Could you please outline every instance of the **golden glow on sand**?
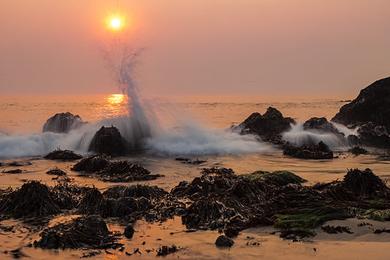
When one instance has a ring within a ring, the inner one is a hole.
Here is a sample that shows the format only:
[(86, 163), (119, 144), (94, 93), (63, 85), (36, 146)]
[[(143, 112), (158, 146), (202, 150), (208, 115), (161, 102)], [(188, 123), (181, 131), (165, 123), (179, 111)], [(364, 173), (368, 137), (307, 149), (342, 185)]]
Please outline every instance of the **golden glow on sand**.
[(112, 95), (108, 96), (107, 100), (109, 104), (113, 105), (117, 105), (122, 104), (125, 100), (125, 95), (121, 94), (110, 94)]
[(124, 29), (125, 25), (125, 19), (123, 16), (116, 14), (108, 17), (106, 21), (107, 27), (109, 29), (112, 31), (120, 31)]

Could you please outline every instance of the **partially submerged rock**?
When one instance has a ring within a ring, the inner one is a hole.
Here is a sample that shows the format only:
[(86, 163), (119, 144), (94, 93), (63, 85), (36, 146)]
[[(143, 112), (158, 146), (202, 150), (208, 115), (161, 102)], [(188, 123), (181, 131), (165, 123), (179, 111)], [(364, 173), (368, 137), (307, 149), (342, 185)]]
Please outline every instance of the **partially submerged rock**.
[(276, 109), (272, 107), (269, 107), (264, 115), (262, 115), (259, 113), (253, 113), (243, 122), (237, 127), (241, 132), (243, 134), (254, 134), (259, 136), (262, 140), (277, 143), (281, 143), (281, 134), (291, 129), (291, 124), (294, 124), (295, 122), (292, 118), (284, 117), (281, 112)]
[(80, 161), (80, 162), (73, 166), (72, 170), (80, 172), (85, 175), (96, 177), (104, 181), (113, 182), (127, 182), (140, 181), (153, 180), (162, 176), (157, 174), (151, 174), (151, 172), (139, 165), (131, 163), (127, 161), (109, 161), (103, 157), (97, 156), (93, 156), (95, 157), (90, 157)]
[(51, 160), (73, 161), (81, 159), (82, 157), (81, 155), (77, 154), (72, 151), (68, 150), (63, 150), (59, 149), (52, 152), (43, 157), (46, 159)]
[(303, 129), (306, 130), (318, 131), (324, 133), (330, 133), (344, 137), (344, 134), (343, 134), (331, 123), (324, 117), (319, 118), (317, 117), (313, 117), (305, 122), (303, 125)]
[(178, 247), (175, 245), (171, 245), (173, 246), (161, 246), (157, 251), (157, 255), (155, 256), (166, 256), (170, 254), (176, 253), (178, 251)]
[(127, 225), (124, 231), (124, 236), (129, 239), (131, 239), (133, 236), (135, 231), (132, 225), (128, 225), (128, 227)]
[(333, 153), (327, 145), (321, 141), (316, 145), (304, 145), (299, 147), (288, 143), (283, 146), (283, 153), (286, 155), (297, 158), (304, 159), (332, 159), (333, 157)]
[(23, 173), (23, 170), (21, 169), (14, 169), (10, 170), (4, 170), (3, 173), (10, 174), (19, 174)]
[(102, 126), (96, 133), (91, 142), (88, 150), (95, 153), (113, 156), (120, 156), (125, 155), (129, 153), (129, 146), (126, 140), (122, 136), (118, 129), (114, 126), (110, 127), (106, 127)]
[(358, 146), (355, 146), (350, 149), (348, 151), (354, 155), (359, 156), (357, 155), (366, 154), (369, 152), (367, 150), (362, 147)]
[(69, 112), (65, 112), (67, 113), (60, 113), (56, 114), (47, 120), (43, 127), (43, 132), (65, 133), (67, 133), (72, 130), (81, 127), (85, 122), (84, 123), (79, 115), (74, 115)]
[(116, 242), (116, 238), (108, 229), (105, 221), (98, 216), (93, 215), (78, 218), (66, 223), (59, 224), (44, 230), (40, 235), (40, 240), (34, 242), (34, 246), (45, 249), (75, 249), (79, 248), (88, 249), (97, 249), (116, 248), (120, 245)]
[(86, 158), (83, 159), (73, 166), (72, 169), (74, 171), (90, 173), (97, 172), (103, 170), (110, 162), (106, 157), (97, 155)]
[(48, 187), (36, 181), (33, 181), (23, 184), (21, 188), (10, 193), (1, 198), (0, 203), (0, 214), (13, 217), (13, 218), (32, 217), (43, 217), (60, 213), (60, 207), (56, 204)]
[(67, 175), (66, 172), (56, 167), (56, 168), (51, 169), (46, 172), (46, 174), (50, 175), (63, 176)]
[(332, 121), (343, 124), (347, 126), (353, 126), (351, 127), (362, 125), (371, 122), (375, 125), (381, 125), (389, 129), (390, 129), (390, 78), (385, 78), (375, 82), (361, 91), (357, 98), (342, 107), (332, 120)]

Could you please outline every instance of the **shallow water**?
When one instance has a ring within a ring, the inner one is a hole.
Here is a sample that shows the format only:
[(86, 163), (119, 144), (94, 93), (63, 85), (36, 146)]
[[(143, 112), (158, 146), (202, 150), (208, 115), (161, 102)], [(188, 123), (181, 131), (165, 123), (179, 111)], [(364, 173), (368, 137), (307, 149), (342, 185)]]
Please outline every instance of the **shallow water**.
[[(320, 232), (313, 242), (297, 243), (281, 240), (278, 236), (270, 235), (270, 228), (262, 228), (246, 230), (236, 240), (236, 245), (230, 250), (215, 249), (214, 242), (218, 234), (210, 231), (191, 233), (186, 233), (178, 218), (161, 225), (138, 222), (136, 228), (137, 232), (134, 239), (126, 242), (127, 251), (131, 252), (133, 248), (139, 247), (143, 253), (142, 258), (152, 258), (156, 252), (145, 253), (145, 249), (155, 249), (161, 245), (175, 244), (184, 248), (179, 253), (168, 258), (197, 259), (201, 258), (214, 259), (231, 259), (240, 258), (247, 259), (262, 257), (273, 259), (311, 259), (315, 257), (319, 259), (365, 259), (369, 257), (376, 259), (388, 259), (390, 234), (373, 235), (359, 230), (354, 236), (329, 236)], [(166, 176), (146, 183), (160, 186), (168, 191), (182, 180), (190, 181), (197, 176), (203, 167), (221, 166), (231, 168), (238, 174), (248, 173), (258, 170), (274, 171), (279, 170), (289, 170), (308, 180), (308, 184), (331, 181), (341, 179), (349, 168), (370, 168), (384, 180), (390, 179), (390, 161), (378, 158), (382, 153), (377, 151), (370, 155), (353, 156), (349, 154), (340, 152), (335, 159), (315, 161), (290, 158), (283, 155), (281, 151), (268, 146), (267, 149), (260, 152), (232, 153), (224, 153), (217, 155), (200, 155), (191, 157), (206, 160), (206, 163), (199, 165), (188, 165), (175, 160), (175, 156), (140, 155), (124, 158), (142, 165), (155, 174), (161, 174)], [(10, 134), (24, 134), (39, 133), (45, 120), (55, 113), (69, 111), (79, 115), (86, 121), (93, 122), (122, 115), (126, 112), (125, 98), (119, 95), (110, 96), (70, 97), (36, 97), (0, 98), (0, 131)], [(225, 129), (244, 120), (250, 113), (257, 111), (263, 114), (268, 106), (275, 106), (286, 116), (290, 116), (301, 122), (313, 116), (325, 116), (330, 119), (344, 103), (337, 101), (323, 101), (279, 103), (205, 103), (193, 102), (172, 104), (164, 101), (149, 101), (149, 105), (155, 107), (164, 124), (174, 127), (177, 122), (173, 118), (189, 118), (205, 129)], [(39, 180), (50, 185), (56, 183), (45, 172), (54, 167), (58, 167), (66, 171), (75, 183), (97, 187), (102, 190), (112, 185), (98, 180), (79, 176), (70, 170), (74, 163), (49, 161), (38, 158), (26, 157), (28, 158), (8, 158), (1, 161), (25, 160), (33, 162), (31, 166), (15, 167), (0, 167), (0, 171), (17, 168), (23, 169), (25, 173), (16, 175), (0, 174), (0, 188), (17, 187), (29, 180)], [(17, 237), (0, 234), (0, 251), (14, 249), (35, 237), (26, 234), (26, 230), (21, 226), (16, 233)], [(27, 248), (22, 250), (34, 259), (45, 259), (49, 257), (55, 259), (79, 258), (83, 253), (82, 251), (51, 252)], [(115, 251), (113, 255), (105, 252), (97, 256), (98, 259), (123, 259), (129, 257), (122, 253)], [(247, 246), (246, 242), (253, 239), (260, 242), (260, 246)], [(111, 229), (123, 230), (118, 224), (110, 223)], [(132, 258), (141, 257), (141, 255), (137, 255)]]

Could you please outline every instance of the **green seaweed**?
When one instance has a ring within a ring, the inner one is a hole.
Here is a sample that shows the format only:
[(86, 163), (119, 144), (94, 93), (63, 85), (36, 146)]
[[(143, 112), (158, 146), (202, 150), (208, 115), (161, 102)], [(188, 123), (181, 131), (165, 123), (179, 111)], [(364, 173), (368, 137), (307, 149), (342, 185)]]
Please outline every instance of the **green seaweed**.
[(340, 208), (328, 207), (321, 207), (323, 208), (313, 209), (300, 210), (300, 213), (294, 214), (279, 214), (275, 215), (276, 218), (274, 224), (274, 228), (287, 229), (297, 229), (302, 230), (309, 229), (307, 230), (313, 229), (321, 225), (327, 221), (331, 220), (340, 219), (345, 219), (351, 216), (349, 215), (346, 210)]

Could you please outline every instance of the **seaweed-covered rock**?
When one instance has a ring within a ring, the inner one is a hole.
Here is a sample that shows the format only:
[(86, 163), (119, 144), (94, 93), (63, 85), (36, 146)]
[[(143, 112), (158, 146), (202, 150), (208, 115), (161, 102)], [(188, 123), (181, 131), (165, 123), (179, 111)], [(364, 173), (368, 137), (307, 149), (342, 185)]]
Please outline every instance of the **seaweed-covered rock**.
[(388, 197), (390, 194), (390, 190), (379, 177), (374, 174), (370, 169), (366, 169), (362, 171), (358, 169), (352, 169), (345, 175), (342, 183), (342, 187), (353, 194), (353, 196), (357, 198), (366, 197), (371, 198)]
[(361, 143), (367, 145), (367, 146), (371, 146), (383, 148), (390, 148), (390, 135), (388, 131), (386, 126), (380, 125), (375, 125), (374, 123), (370, 122), (369, 123), (362, 125), (358, 130), (359, 137)]
[(344, 136), (337, 128), (324, 117), (319, 118), (317, 117), (313, 117), (305, 122), (303, 125), (303, 129), (306, 130), (311, 130), (323, 132), (327, 133), (331, 133), (337, 135)]
[(80, 161), (80, 162), (73, 166), (72, 170), (77, 171), (82, 173), (80, 174), (96, 177), (103, 181), (112, 182), (127, 182), (140, 181), (153, 180), (163, 175), (151, 174), (151, 172), (139, 165), (131, 163), (127, 161), (115, 161), (111, 162), (103, 157), (97, 156), (93, 156), (95, 157), (90, 157)]
[(224, 235), (221, 235), (216, 239), (215, 244), (217, 247), (232, 247), (234, 245), (234, 241), (230, 238)]
[(161, 246), (157, 251), (157, 252), (156, 256), (166, 256), (170, 254), (172, 254), (178, 251), (178, 247), (174, 245), (170, 246)]
[(93, 215), (78, 218), (66, 223), (59, 224), (44, 230), (40, 235), (40, 240), (34, 242), (34, 246), (45, 249), (75, 249), (80, 248), (93, 249), (116, 248), (119, 244), (116, 243), (116, 238), (109, 230), (105, 222), (99, 216)]
[(46, 174), (51, 175), (61, 176), (65, 176), (66, 174), (66, 172), (58, 168), (54, 168), (49, 170), (46, 172)]
[(354, 155), (359, 156), (357, 155), (366, 154), (369, 152), (367, 150), (359, 146), (355, 146), (350, 149), (348, 151)]
[(53, 160), (72, 161), (81, 159), (82, 157), (81, 155), (77, 154), (72, 151), (68, 150), (62, 150), (58, 149), (44, 156), (45, 159), (52, 160)]
[(21, 188), (6, 195), (1, 199), (0, 204), (0, 214), (6, 215), (10, 216), (14, 218), (31, 217), (43, 217), (60, 213), (60, 207), (56, 204), (48, 187), (36, 181), (34, 181), (23, 184)]
[(23, 170), (21, 169), (14, 169), (10, 170), (4, 170), (3, 173), (10, 174), (19, 174), (23, 173)]
[(115, 182), (127, 182), (138, 181), (153, 180), (162, 176), (155, 174), (151, 174), (151, 172), (139, 165), (131, 163), (127, 161), (115, 161), (117, 162), (112, 162), (108, 164), (105, 168), (97, 173), (100, 179), (104, 181)]
[(122, 136), (118, 129), (114, 126), (110, 127), (106, 127), (102, 126), (96, 133), (91, 142), (88, 151), (95, 152), (99, 154), (103, 154), (113, 156), (120, 156), (125, 155), (129, 153), (129, 146), (126, 140)]
[(356, 126), (371, 122), (375, 125), (381, 125), (389, 129), (390, 129), (390, 78), (385, 78), (375, 82), (361, 91), (357, 98), (342, 107), (332, 120), (332, 121), (349, 126)]
[(329, 234), (333, 234), (344, 233), (352, 234), (353, 233), (349, 227), (345, 226), (335, 226), (325, 225), (327, 226), (322, 226), (321, 229), (325, 232)]
[(92, 173), (97, 172), (103, 170), (110, 163), (108, 159), (106, 157), (97, 155), (86, 158), (83, 159), (73, 166), (71, 170), (81, 172)]
[(286, 155), (297, 158), (304, 159), (332, 159), (333, 157), (333, 153), (327, 145), (321, 141), (316, 145), (304, 145), (299, 147), (292, 145), (288, 143), (283, 146), (283, 153)]
[(122, 197), (131, 197), (138, 198), (143, 197), (149, 199), (161, 198), (169, 193), (166, 191), (156, 186), (138, 185), (132, 185), (130, 186), (117, 186), (111, 187), (104, 192), (103, 195), (108, 198), (112, 198), (116, 199)]
[(269, 141), (275, 143), (281, 143), (281, 135), (282, 133), (291, 129), (291, 124), (294, 124), (295, 122), (292, 118), (284, 117), (281, 112), (276, 109), (272, 107), (269, 107), (264, 115), (262, 115), (259, 113), (253, 113), (243, 122), (237, 127), (240, 129), (242, 134), (254, 134), (259, 136), (265, 141)]
[(74, 115), (69, 112), (65, 112), (67, 113), (60, 113), (56, 114), (47, 120), (43, 127), (43, 132), (65, 133), (67, 133), (72, 130), (81, 127), (85, 122), (84, 123), (79, 115)]

